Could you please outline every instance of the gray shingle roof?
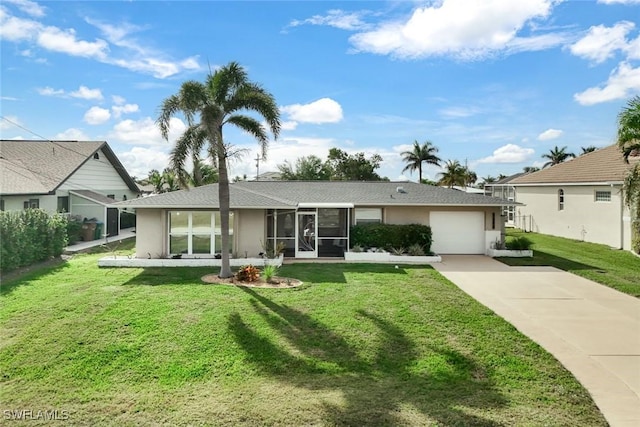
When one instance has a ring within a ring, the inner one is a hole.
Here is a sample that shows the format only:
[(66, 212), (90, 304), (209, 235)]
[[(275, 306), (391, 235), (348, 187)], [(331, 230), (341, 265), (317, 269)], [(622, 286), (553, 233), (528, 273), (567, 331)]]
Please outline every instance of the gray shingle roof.
[(0, 173), (0, 194), (8, 195), (15, 194), (46, 194), (54, 191), (93, 155), (97, 151), (101, 149), (117, 171), (132, 191), (139, 192), (138, 188), (106, 142), (102, 141), (64, 141), (0, 140), (0, 163), (2, 167)]
[[(409, 182), (364, 182), (342, 181), (249, 181), (230, 184), (230, 200), (231, 208), (276, 208), (295, 207), (299, 204), (351, 203), (356, 206), (499, 206), (511, 203), (504, 200), (477, 194), (471, 194), (452, 189)], [(212, 185), (120, 202), (113, 205), (119, 207), (152, 208), (218, 208), (217, 183)]]

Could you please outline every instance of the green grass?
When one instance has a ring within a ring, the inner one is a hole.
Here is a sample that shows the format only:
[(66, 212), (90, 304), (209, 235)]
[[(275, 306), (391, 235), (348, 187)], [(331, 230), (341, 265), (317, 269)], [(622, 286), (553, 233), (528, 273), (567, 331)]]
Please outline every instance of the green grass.
[(250, 289), (202, 284), (199, 278), (212, 270), (195, 268), (137, 269), (97, 269), (98, 254), (79, 255), (67, 263), (29, 274), (20, 280), (2, 284), (0, 319), (0, 410), (28, 409), (69, 411), (68, 424), (97, 425), (340, 425), (584, 426), (607, 425), (587, 393), (555, 359), (429, 267), (340, 264), (299, 264), (283, 266), (278, 275), (300, 278), (305, 284), (297, 289)]
[(573, 240), (535, 233), (525, 233), (517, 229), (507, 229), (507, 236), (517, 237), (525, 236), (533, 242), (534, 257), (530, 258), (497, 258), (504, 263), (513, 266), (552, 266), (589, 279), (636, 297), (640, 297), (640, 258), (627, 251), (615, 250), (603, 245)]

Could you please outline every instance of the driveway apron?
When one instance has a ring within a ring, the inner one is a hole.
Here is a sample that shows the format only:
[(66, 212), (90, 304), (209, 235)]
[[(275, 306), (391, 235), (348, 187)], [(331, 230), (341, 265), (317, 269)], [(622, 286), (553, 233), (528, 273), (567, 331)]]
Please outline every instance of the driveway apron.
[(488, 257), (475, 255), (451, 255), (442, 257), (442, 262), (432, 265), (440, 273), (478, 301), (509, 322), (521, 332), (546, 349), (570, 371), (590, 393), (599, 408), (611, 426), (640, 426), (640, 300), (589, 280), (551, 267), (510, 267)]

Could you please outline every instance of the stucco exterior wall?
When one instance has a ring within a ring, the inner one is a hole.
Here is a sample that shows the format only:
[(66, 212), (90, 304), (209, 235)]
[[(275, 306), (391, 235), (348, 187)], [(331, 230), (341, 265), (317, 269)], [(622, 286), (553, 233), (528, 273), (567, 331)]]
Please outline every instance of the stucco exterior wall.
[(429, 225), (429, 208), (425, 207), (393, 207), (388, 207), (384, 209), (384, 215), (383, 215), (385, 223), (392, 224), (418, 224)]
[[(623, 221), (623, 217), (630, 215), (623, 206), (621, 186), (600, 186), (518, 186), (516, 192), (516, 200), (527, 205), (516, 208), (516, 215), (532, 216), (531, 220), (527, 219), (527, 224), (531, 224), (531, 231), (573, 239), (603, 244), (616, 248), (630, 249), (630, 230), (629, 221)], [(595, 191), (611, 191), (611, 202), (595, 202)], [(559, 210), (558, 193), (560, 189), (564, 190), (564, 210)]]
[(51, 195), (18, 195), (16, 196), (2, 196), (2, 200), (4, 200), (4, 207), (5, 211), (19, 211), (24, 209), (24, 202), (33, 199), (39, 199), (39, 208), (51, 213), (57, 212), (57, 196)]
[(166, 216), (166, 211), (162, 209), (137, 209), (136, 213), (137, 217), (136, 222), (136, 258), (161, 258), (166, 256), (167, 235)]
[(235, 212), (236, 220), (235, 232), (236, 238), (237, 257), (244, 257), (246, 252), (248, 257), (257, 257), (260, 252), (263, 252), (262, 243), (266, 241), (265, 228), (265, 210), (241, 210)]

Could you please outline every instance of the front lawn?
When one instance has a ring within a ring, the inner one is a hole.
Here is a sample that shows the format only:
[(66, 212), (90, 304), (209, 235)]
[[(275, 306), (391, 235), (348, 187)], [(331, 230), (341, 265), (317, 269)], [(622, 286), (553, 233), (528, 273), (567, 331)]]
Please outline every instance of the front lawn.
[(640, 297), (640, 258), (627, 251), (617, 250), (612, 249), (605, 245), (596, 244), (536, 233), (526, 233), (518, 229), (507, 229), (507, 237), (514, 237), (524, 236), (533, 242), (534, 258), (497, 258), (502, 262), (514, 266), (552, 266), (586, 278), (613, 288), (636, 297)]
[(251, 289), (202, 284), (199, 279), (212, 270), (207, 268), (125, 269), (97, 269), (96, 262), (101, 255), (79, 255), (69, 262), (2, 285), (0, 320), (0, 410), (67, 410), (69, 425), (371, 425), (590, 426), (607, 425), (588, 394), (555, 359), (429, 267), (343, 264), (300, 264), (284, 266), (278, 274), (301, 279), (306, 284), (293, 290)]

